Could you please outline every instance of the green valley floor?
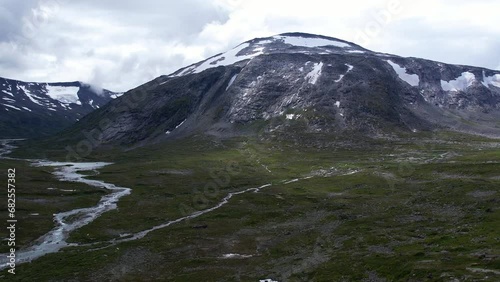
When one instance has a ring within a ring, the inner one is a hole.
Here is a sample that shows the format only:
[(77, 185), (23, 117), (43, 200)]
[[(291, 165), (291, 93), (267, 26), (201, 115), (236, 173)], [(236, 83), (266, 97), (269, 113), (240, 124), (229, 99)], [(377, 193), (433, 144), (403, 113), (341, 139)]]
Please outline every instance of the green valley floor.
[[(237, 138), (226, 140), (200, 137), (127, 151), (97, 151), (85, 161), (114, 162), (96, 172), (87, 171), (88, 177), (132, 189), (131, 194), (120, 199), (117, 209), (106, 212), (89, 224), (71, 233), (68, 240), (77, 245), (17, 266), (15, 276), (2, 271), (0, 281), (256, 281), (267, 279), (278, 281), (500, 281), (500, 141), (448, 132), (396, 136), (352, 142), (327, 135), (289, 139), (270, 136), (259, 138)], [(0, 169), (5, 172), (12, 166), (17, 170), (18, 243), (25, 247), (54, 227), (53, 213), (95, 205), (108, 191), (80, 183), (61, 182), (52, 175), (53, 168), (32, 166), (26, 161), (0, 160)], [(141, 232), (180, 218), (186, 218), (150, 232), (136, 240), (126, 240)], [(0, 217), (7, 218), (6, 201), (2, 201)], [(5, 242), (0, 249), (3, 254), (8, 250)], [(8, 232), (2, 227), (0, 235), (5, 238)], [(257, 186), (262, 189), (238, 193)]]

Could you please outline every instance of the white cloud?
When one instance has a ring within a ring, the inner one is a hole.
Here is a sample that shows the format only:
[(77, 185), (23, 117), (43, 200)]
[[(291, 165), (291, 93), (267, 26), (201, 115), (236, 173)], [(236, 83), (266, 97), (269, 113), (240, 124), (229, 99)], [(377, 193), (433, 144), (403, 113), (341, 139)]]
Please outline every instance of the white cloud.
[[(245, 40), (293, 31), (308, 32), (341, 38), (358, 43), (369, 49), (408, 56), (422, 57), (446, 62), (475, 65), (499, 69), (500, 23), (496, 12), (500, 10), (500, 1), (490, 0), (469, 1), (461, 0), (375, 0), (370, 2), (362, 0), (338, 1), (314, 0), (302, 1), (264, 0), (216, 0), (156, 1), (150, 0), (96, 1), (41, 0), (37, 1), (0, 0), (0, 75), (17, 79), (43, 81), (63, 81), (82, 80), (113, 90), (124, 91), (163, 74), (168, 74), (182, 67), (229, 49)], [(400, 5), (396, 11), (390, 7), (395, 3)]]

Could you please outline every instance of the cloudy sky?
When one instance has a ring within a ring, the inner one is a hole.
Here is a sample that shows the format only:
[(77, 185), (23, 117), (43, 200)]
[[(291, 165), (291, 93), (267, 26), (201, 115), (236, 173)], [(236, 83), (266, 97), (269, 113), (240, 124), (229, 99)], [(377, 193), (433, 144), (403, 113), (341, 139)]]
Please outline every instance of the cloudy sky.
[(147, 0), (84, 0), (80, 1), (60, 0), (0, 0), (0, 76), (27, 81), (85, 81), (116, 91), (124, 91), (148, 81), (162, 74), (168, 74), (182, 67), (229, 49), (246, 40), (294, 31), (326, 35), (352, 41), (372, 50), (407, 56), (421, 57), (450, 63), (474, 65), (500, 70), (500, 1), (496, 0), (349, 0), (335, 1), (311, 0), (303, 1), (261, 0), (176, 0), (159, 1)]

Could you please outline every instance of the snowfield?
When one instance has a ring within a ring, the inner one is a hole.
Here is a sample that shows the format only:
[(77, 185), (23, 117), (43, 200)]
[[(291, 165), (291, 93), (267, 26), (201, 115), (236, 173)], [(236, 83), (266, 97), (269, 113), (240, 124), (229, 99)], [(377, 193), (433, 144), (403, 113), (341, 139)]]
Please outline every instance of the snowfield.
[(489, 85), (494, 85), (492, 86), (499, 87), (500, 89), (500, 74), (496, 74), (492, 76), (486, 76), (484, 70), (483, 72), (483, 80), (482, 84), (486, 86), (487, 87), (489, 87)]
[[(356, 46), (333, 39), (316, 38), (288, 35), (278, 35), (266, 39), (256, 40), (250, 43), (243, 43), (228, 51), (215, 56), (201, 62), (180, 70), (178, 73), (170, 75), (171, 77), (180, 76), (202, 72), (202, 71), (220, 66), (227, 66), (246, 60), (250, 60), (257, 56), (264, 54), (268, 51), (272, 53), (273, 49), (272, 44), (284, 44), (298, 47), (311, 48), (327, 47), (350, 48), (356, 48)], [(317, 53), (317, 50), (312, 50), (310, 51), (296, 51), (296, 53), (301, 53), (308, 54)], [(349, 50), (346, 52), (355, 53), (364, 53), (364, 51), (358, 50)], [(326, 50), (321, 54), (329, 54), (330, 50)]]
[(408, 74), (406, 68), (402, 67), (395, 63), (390, 60), (386, 61), (392, 66), (394, 70), (398, 75), (400, 79), (406, 82), (412, 86), (418, 86), (420, 81), (419, 76), (415, 74)]
[(45, 87), (47, 92), (46, 93), (47, 95), (53, 99), (65, 104), (75, 103), (76, 104), (81, 105), (81, 103), (77, 94), (80, 89), (79, 87), (74, 87), (70, 86), (66, 87), (60, 86), (52, 86), (47, 84)]
[(316, 84), (316, 83), (318, 79), (321, 75), (323, 64), (324, 63), (320, 62), (313, 65), (313, 69), (307, 74), (305, 78), (308, 83), (312, 84)]
[(454, 80), (446, 81), (441, 80), (441, 86), (444, 91), (453, 91), (455, 92), (460, 91), (464, 91), (475, 82), (475, 76), (473, 73), (467, 72), (463, 72), (462, 75)]
[(252, 53), (248, 55), (238, 55), (241, 51), (249, 47), (251, 45), (248, 43), (243, 43), (229, 51), (211, 58), (203, 62), (197, 66), (193, 66), (189, 67), (180, 73), (178, 76), (181, 76), (189, 74), (198, 73), (210, 68), (214, 68), (220, 66), (227, 66), (245, 60), (251, 59), (256, 56), (263, 54), (263, 47), (261, 46), (254, 48)]
[(341, 48), (351, 47), (351, 45), (343, 42), (331, 40), (320, 38), (308, 38), (297, 36), (276, 36), (272, 38), (275, 38), (282, 41), (286, 44), (289, 44), (295, 46), (306, 47), (311, 48), (329, 46), (333, 46)]

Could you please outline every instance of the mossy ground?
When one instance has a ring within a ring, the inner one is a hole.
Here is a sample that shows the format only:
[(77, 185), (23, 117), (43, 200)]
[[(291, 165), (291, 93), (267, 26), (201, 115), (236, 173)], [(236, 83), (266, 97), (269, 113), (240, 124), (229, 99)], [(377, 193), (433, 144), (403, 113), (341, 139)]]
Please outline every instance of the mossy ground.
[[(99, 152), (89, 160), (114, 161), (113, 165), (103, 168), (99, 175), (90, 177), (133, 189), (132, 194), (121, 199), (117, 209), (106, 213), (90, 224), (79, 229), (70, 236), (70, 242), (87, 243), (105, 242), (123, 234), (137, 232), (215, 205), (228, 193), (272, 183), (259, 192), (236, 195), (224, 206), (212, 212), (150, 233), (142, 239), (110, 246), (96, 250), (92, 247), (77, 247), (64, 249), (59, 253), (47, 255), (31, 263), (18, 265), (16, 277), (4, 275), (0, 279), (27, 281), (114, 281), (257, 281), (264, 278), (286, 281), (375, 281), (382, 279), (394, 281), (498, 281), (500, 246), (500, 148), (497, 141), (451, 133), (424, 133), (396, 139), (374, 140), (352, 144), (339, 141), (326, 144), (320, 148), (297, 141), (237, 138), (224, 141), (196, 138), (121, 153)], [(20, 225), (29, 231), (19, 232), (20, 243), (25, 245), (51, 228), (51, 213), (96, 203), (104, 191), (79, 184), (59, 182), (52, 177), (48, 169), (30, 167), (25, 162), (1, 162), (2, 169), (14, 165), (18, 171), (18, 189)], [(62, 187), (79, 191), (66, 194), (51, 192), (46, 187)], [(252, 256), (247, 258), (221, 258), (230, 253)], [(44, 199), (44, 204), (36, 204), (28, 199)], [(35, 212), (41, 213), (35, 220), (26, 215)], [(286, 184), (284, 180), (311, 177)]]

